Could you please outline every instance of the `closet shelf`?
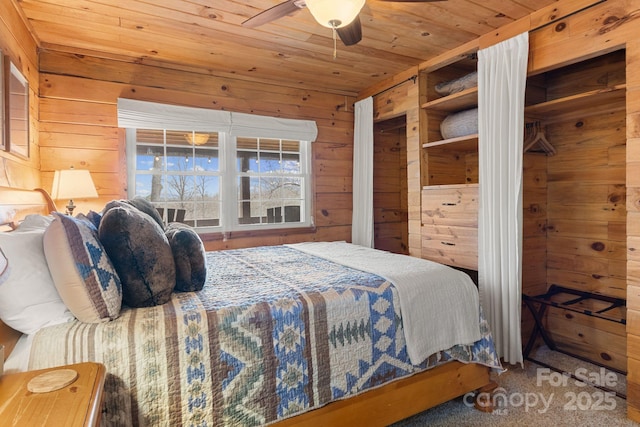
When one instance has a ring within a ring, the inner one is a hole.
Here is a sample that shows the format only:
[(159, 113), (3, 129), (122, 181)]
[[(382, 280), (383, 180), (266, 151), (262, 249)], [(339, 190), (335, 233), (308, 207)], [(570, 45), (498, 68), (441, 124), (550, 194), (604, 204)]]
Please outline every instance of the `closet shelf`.
[(454, 94), (443, 97), (422, 104), (422, 108), (429, 111), (454, 112), (477, 106), (478, 98), (478, 87), (473, 87)]
[(425, 143), (421, 146), (424, 148), (436, 148), (445, 149), (449, 151), (456, 152), (462, 152), (477, 151), (478, 147), (478, 134), (473, 134), (460, 137), (453, 138), (436, 141)]
[(537, 119), (547, 123), (560, 121), (574, 117), (577, 113), (581, 117), (598, 114), (625, 108), (626, 84), (620, 84), (608, 88), (589, 91), (532, 105), (525, 107), (525, 117), (528, 119)]

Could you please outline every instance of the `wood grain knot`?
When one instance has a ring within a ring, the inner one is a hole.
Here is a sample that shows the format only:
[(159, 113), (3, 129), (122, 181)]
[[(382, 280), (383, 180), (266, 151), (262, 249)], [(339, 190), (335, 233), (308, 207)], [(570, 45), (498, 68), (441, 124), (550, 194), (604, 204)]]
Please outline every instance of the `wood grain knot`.
[(606, 25), (608, 25), (616, 22), (620, 20), (621, 19), (616, 16), (609, 16), (602, 22)]
[(562, 22), (560, 22), (555, 26), (555, 30), (556, 32), (560, 32), (564, 30), (566, 27), (566, 23)]
[(594, 242), (591, 246), (592, 249), (596, 251), (603, 251), (605, 248), (605, 244), (601, 242)]

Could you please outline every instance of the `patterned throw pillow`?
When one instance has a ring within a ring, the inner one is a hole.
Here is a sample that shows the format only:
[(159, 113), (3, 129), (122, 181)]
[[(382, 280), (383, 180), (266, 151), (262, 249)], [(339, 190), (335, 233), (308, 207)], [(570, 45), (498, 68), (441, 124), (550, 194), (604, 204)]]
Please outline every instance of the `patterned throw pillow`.
[(206, 277), (206, 258), (204, 245), (200, 237), (193, 228), (185, 224), (173, 222), (169, 224), (165, 232), (172, 250), (176, 268), (176, 281), (175, 290), (185, 292), (202, 290)]
[(122, 288), (120, 280), (114, 267), (97, 236), (97, 230), (92, 223), (65, 215), (54, 213), (55, 219), (44, 233), (44, 249), (47, 262), (57, 290), (65, 304), (78, 320), (88, 323), (95, 323), (112, 320), (119, 316), (122, 303)]
[(80, 213), (76, 215), (76, 219), (78, 219), (86, 221), (91, 223), (96, 229), (96, 231), (99, 227), (100, 222), (103, 214), (90, 210), (86, 215), (82, 213)]
[(175, 286), (175, 266), (171, 248), (162, 228), (150, 216), (131, 205), (125, 203), (115, 204), (109, 203), (105, 209), (98, 232), (100, 239), (122, 282), (123, 288), (123, 303), (130, 307), (144, 307), (164, 304), (168, 301)]

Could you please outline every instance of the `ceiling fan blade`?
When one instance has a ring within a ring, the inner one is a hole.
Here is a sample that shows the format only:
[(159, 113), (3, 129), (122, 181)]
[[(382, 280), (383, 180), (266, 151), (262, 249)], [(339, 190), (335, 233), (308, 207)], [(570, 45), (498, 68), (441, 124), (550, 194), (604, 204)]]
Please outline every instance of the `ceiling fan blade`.
[(338, 35), (344, 44), (344, 45), (348, 46), (356, 44), (362, 39), (362, 29), (361, 22), (358, 15), (350, 24), (349, 24), (341, 28), (337, 28), (336, 31)]
[(265, 24), (280, 18), (291, 14), (305, 7), (305, 3), (298, 0), (288, 0), (263, 11), (243, 22), (241, 26), (252, 28)]

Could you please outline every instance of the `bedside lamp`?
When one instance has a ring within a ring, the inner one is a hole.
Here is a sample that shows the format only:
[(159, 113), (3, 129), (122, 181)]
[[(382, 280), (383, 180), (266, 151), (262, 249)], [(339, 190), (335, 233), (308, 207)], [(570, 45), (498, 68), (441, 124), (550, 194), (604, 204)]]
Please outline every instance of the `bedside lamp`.
[(51, 195), (53, 200), (69, 199), (69, 203), (66, 207), (67, 209), (66, 214), (73, 215), (73, 211), (76, 206), (73, 201), (74, 198), (97, 198), (98, 196), (94, 183), (88, 170), (77, 170), (72, 167), (71, 169), (55, 171)]

